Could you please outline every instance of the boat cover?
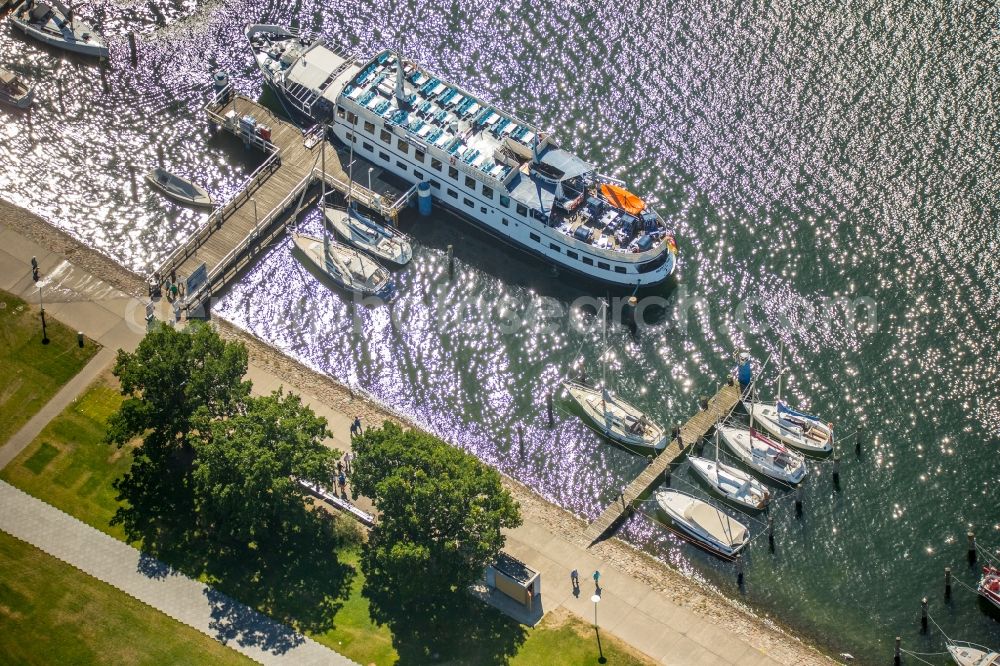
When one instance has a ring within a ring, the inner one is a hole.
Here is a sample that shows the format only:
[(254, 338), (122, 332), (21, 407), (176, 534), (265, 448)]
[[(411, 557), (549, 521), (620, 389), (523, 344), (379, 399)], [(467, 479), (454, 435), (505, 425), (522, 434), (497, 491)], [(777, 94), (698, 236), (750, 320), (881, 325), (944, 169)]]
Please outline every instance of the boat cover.
[(696, 501), (692, 501), (685, 510), (684, 517), (696, 524), (721, 543), (727, 545), (732, 548), (744, 542), (747, 536), (747, 528), (727, 515), (705, 503)]
[(777, 408), (779, 415), (789, 415), (811, 420), (816, 421), (820, 421), (819, 417), (798, 411), (789, 407), (782, 402), (777, 402)]
[(605, 183), (600, 185), (601, 194), (614, 206), (631, 214), (636, 215), (640, 214), (645, 208), (645, 202), (634, 194), (623, 188), (612, 184)]

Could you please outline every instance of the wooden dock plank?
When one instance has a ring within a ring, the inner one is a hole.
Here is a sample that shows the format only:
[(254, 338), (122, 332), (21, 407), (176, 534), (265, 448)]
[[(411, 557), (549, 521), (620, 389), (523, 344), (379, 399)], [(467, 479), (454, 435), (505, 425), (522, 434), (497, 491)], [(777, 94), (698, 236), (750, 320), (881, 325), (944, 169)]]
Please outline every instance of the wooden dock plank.
[(737, 386), (725, 384), (709, 401), (706, 409), (701, 410), (690, 418), (680, 429), (680, 442), (675, 438), (668, 445), (629, 485), (620, 496), (610, 503), (585, 532), (585, 538), (589, 545), (598, 540), (627, 515), (634, 502), (649, 493), (664, 477), (664, 471), (711, 430), (718, 421), (727, 417), (740, 398), (740, 392)]

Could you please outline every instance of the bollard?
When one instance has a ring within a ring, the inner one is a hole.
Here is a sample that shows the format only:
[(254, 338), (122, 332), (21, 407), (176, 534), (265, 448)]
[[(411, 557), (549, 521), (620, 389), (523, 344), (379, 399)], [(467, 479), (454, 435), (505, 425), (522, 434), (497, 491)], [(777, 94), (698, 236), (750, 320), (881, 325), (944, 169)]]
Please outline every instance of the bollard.
[(137, 66), (138, 59), (137, 48), (137, 43), (135, 33), (130, 32), (128, 35), (128, 39), (130, 54), (130, 60), (133, 67)]
[(547, 411), (548, 415), (549, 427), (554, 427), (553, 401), (553, 397), (551, 391), (546, 395), (546, 401)]
[(835, 488), (839, 490), (840, 484), (840, 458), (839, 454), (835, 454), (833, 457), (832, 475)]
[(454, 266), (453, 245), (449, 244), (447, 248), (448, 271), (450, 280), (454, 278)]
[(774, 522), (773, 515), (769, 513), (768, 518), (768, 536), (769, 548), (772, 553), (776, 552), (775, 551)]
[(926, 634), (928, 630), (928, 599), (924, 596), (921, 600), (921, 633)]
[(795, 499), (794, 501), (795, 507), (796, 516), (801, 517), (803, 512), (803, 495), (802, 486), (800, 485), (795, 488)]
[(901, 637), (897, 636), (895, 639), (894, 662), (894, 666), (900, 666), (901, 662)]
[(708, 409), (709, 403), (709, 398), (706, 396), (701, 396), (699, 400), (699, 406), (703, 411)]
[(976, 542), (975, 537), (975, 533), (971, 531), (967, 532), (968, 544), (968, 560), (971, 565), (975, 565), (977, 558)]
[(77, 334), (77, 341), (79, 349), (84, 347), (84, 335), (82, 331), (78, 331)]
[(951, 596), (951, 567), (945, 567), (945, 599), (949, 600)]

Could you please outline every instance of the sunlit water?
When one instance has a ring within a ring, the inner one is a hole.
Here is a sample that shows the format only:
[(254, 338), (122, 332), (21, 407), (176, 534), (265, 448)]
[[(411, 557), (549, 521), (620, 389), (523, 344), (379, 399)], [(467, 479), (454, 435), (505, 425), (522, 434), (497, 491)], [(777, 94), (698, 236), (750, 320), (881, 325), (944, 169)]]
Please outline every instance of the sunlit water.
[[(395, 45), (455, 81), (558, 133), (564, 144), (652, 195), (677, 226), (682, 260), (677, 283), (654, 292), (668, 303), (636, 341), (617, 323), (608, 330), (615, 388), (664, 424), (685, 420), (723, 378), (735, 347), (748, 346), (760, 360), (785, 345), (785, 395), (835, 421), (841, 436), (862, 429), (862, 457), (844, 440), (840, 492), (831, 483), (829, 462), (815, 462), (798, 519), (784, 490), (775, 512), (777, 553), (759, 538), (750, 549), (743, 600), (837, 651), (884, 664), (896, 634), (918, 653), (943, 650), (941, 634), (918, 635), (919, 598), (929, 596), (932, 617), (952, 637), (1000, 646), (1000, 622), (959, 582), (949, 605), (941, 598), (945, 565), (966, 585), (976, 579), (965, 563), (965, 531), (974, 527), (983, 545), (1000, 546), (1000, 475), (996, 461), (1000, 416), (997, 263), (1000, 235), (995, 10), (983, 2), (913, 7), (910, 3), (681, 2), (677, 3), (388, 3), (373, 7), (349, 5), (158, 2), (92, 3), (79, 9), (110, 36), (113, 55), (106, 69), (25, 42), (5, 28), (0, 33), (0, 61), (39, 81), (37, 108), (30, 115), (5, 113), (0, 128), (0, 187), (3, 197), (40, 213), (61, 228), (139, 272), (148, 272), (205, 218), (166, 202), (142, 184), (142, 175), (158, 163), (204, 183), (218, 199), (233, 192), (258, 158), (209, 133), (201, 112), (211, 71), (224, 68), (240, 91), (255, 97), (263, 92), (241, 35), (246, 21), (297, 23), (366, 52)], [(605, 295), (499, 246), (459, 221), (437, 214), (403, 221), (417, 242), (413, 264), (396, 274), (400, 296), (388, 306), (368, 307), (330, 289), (291, 255), (289, 241), (273, 246), (215, 311), (320, 371), (356, 386), (581, 516), (593, 518), (645, 464), (639, 456), (608, 445), (582, 425), (557, 394), (554, 427), (549, 428), (544, 397), (577, 360), (596, 377), (602, 334), (592, 314), (568, 311), (577, 297)], [(733, 568), (686, 545), (645, 515), (636, 515), (620, 532), (635, 544), (737, 597)], [(858, 321), (808, 311), (837, 296), (875, 307), (875, 330), (861, 306)], [(704, 493), (684, 466), (674, 474), (674, 487)], [(126, 34), (139, 32), (140, 64), (131, 67)], [(449, 281), (443, 249), (456, 246), (456, 278)], [(300, 222), (308, 230), (321, 228), (315, 212)]]

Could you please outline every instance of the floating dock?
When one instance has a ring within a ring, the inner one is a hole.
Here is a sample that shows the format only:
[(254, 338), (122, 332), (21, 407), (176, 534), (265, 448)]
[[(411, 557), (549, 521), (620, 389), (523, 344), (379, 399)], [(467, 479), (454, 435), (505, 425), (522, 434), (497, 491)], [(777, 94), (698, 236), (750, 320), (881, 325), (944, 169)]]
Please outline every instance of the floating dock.
[[(342, 153), (328, 145), (325, 157), (325, 173), (320, 167), (320, 153), (324, 139), (322, 127), (316, 126), (305, 130), (277, 116), (264, 106), (233, 92), (230, 85), (218, 92), (205, 108), (209, 123), (214, 127), (234, 134), (248, 146), (262, 150), (268, 156), (231, 198), (211, 213), (205, 223), (168, 257), (158, 269), (150, 282), (162, 284), (168, 277), (187, 286), (177, 306), (189, 314), (203, 305), (245, 269), (259, 253), (282, 235), (288, 222), (295, 219), (306, 191), (322, 179), (329, 189), (345, 194), (350, 190), (354, 201), (395, 224), (399, 212), (415, 194), (416, 186), (399, 196), (383, 195), (355, 183), (350, 184)], [(259, 131), (262, 125), (270, 131)]]
[(586, 542), (591, 546), (599, 540), (630, 512), (635, 502), (646, 495), (665, 479), (665, 471), (687, 451), (698, 442), (721, 420), (725, 419), (740, 400), (740, 389), (735, 383), (722, 386), (716, 394), (708, 400), (707, 406), (694, 415), (681, 427), (679, 436), (674, 438), (669, 444), (647, 467), (642, 473), (627, 486), (621, 495), (609, 504), (595, 521), (589, 525), (585, 533)]

